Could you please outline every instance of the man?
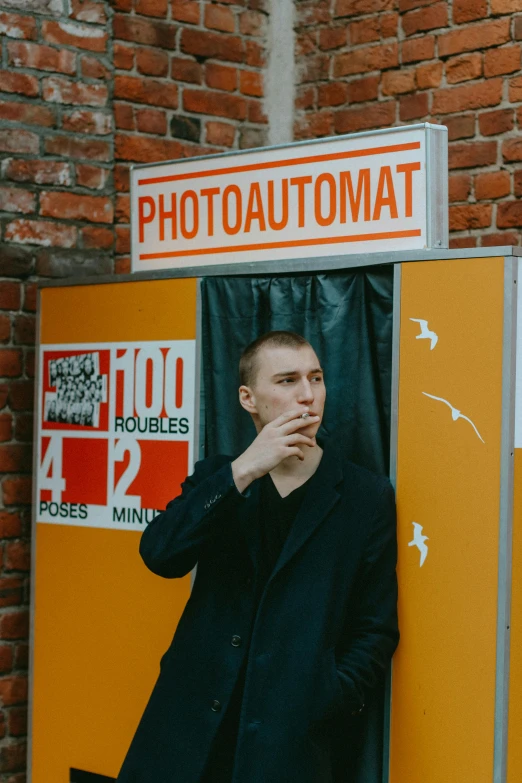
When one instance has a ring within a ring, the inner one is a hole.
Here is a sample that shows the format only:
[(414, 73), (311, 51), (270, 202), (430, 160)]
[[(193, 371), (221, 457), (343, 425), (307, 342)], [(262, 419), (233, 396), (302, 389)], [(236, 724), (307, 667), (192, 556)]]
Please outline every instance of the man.
[(398, 642), (396, 606), (396, 544), (394, 495), (389, 481), (347, 461), (335, 446), (316, 442), (326, 396), (322, 369), (314, 350), (304, 338), (289, 332), (271, 332), (252, 343), (241, 356), (239, 401), (252, 418), (258, 434), (249, 448), (237, 458), (220, 456), (203, 460), (183, 485), (182, 492), (144, 531), (139, 551), (151, 571), (166, 578), (185, 576), (198, 564), (194, 587), (169, 649), (162, 658), (160, 675), (121, 771), (118, 783), (332, 783), (334, 775), (331, 740), (334, 726), (347, 715), (356, 715), (363, 709), (366, 692), (382, 677)]

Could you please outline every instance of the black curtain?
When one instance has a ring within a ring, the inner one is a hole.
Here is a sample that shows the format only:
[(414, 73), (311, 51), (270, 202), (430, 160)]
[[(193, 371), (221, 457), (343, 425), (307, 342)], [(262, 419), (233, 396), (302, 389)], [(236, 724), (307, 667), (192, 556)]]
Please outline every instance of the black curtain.
[(300, 333), (312, 344), (324, 368), (327, 397), (322, 433), (340, 440), (349, 459), (377, 472), (387, 473), (389, 461), (393, 268), (389, 265), (377, 267), (312, 275), (249, 277), (210, 277), (202, 281), (202, 309), (204, 414), (201, 420), (204, 426), (203, 451), (206, 456), (218, 453), (235, 454), (245, 449), (256, 435), (249, 416), (238, 405), (238, 360), (243, 349), (258, 336), (270, 330), (285, 329)]
[[(388, 265), (312, 275), (307, 274), (254, 277), (212, 277), (202, 280), (202, 364), (201, 457), (217, 453), (238, 454), (256, 437), (251, 419), (238, 403), (238, 363), (241, 352), (253, 339), (270, 330), (287, 329), (303, 335), (314, 347), (325, 371), (327, 395), (322, 435), (340, 440), (349, 459), (379, 473), (388, 473), (390, 430), (392, 329), (393, 266)], [(347, 719), (352, 725), (338, 724), (334, 739), (335, 783), (381, 783), (382, 775), (385, 687), (372, 691), (362, 717)], [(357, 740), (347, 747), (347, 732)]]

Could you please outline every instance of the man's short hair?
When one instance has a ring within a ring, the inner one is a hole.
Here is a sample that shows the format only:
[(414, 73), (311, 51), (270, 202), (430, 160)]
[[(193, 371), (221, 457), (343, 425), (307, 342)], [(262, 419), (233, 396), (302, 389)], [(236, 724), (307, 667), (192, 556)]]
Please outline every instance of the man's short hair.
[(281, 347), (298, 349), (305, 347), (312, 347), (308, 341), (300, 335), (291, 331), (277, 330), (265, 333), (249, 344), (242, 353), (239, 363), (239, 373), (241, 385), (251, 386), (254, 382), (257, 370), (257, 357), (260, 349), (265, 346)]

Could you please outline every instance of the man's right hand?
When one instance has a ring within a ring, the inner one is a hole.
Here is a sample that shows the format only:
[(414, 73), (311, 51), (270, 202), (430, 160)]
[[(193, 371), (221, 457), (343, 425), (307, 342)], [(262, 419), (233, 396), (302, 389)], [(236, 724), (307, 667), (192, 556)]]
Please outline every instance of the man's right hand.
[(316, 440), (303, 434), (299, 430), (321, 421), (319, 416), (310, 416), (305, 419), (301, 418), (303, 411), (292, 410), (283, 414), (263, 427), (254, 441), (231, 465), (234, 481), (238, 490), (242, 492), (255, 480), (270, 472), (285, 459), (294, 456), (301, 460), (305, 459), (302, 446), (312, 447), (316, 446)]

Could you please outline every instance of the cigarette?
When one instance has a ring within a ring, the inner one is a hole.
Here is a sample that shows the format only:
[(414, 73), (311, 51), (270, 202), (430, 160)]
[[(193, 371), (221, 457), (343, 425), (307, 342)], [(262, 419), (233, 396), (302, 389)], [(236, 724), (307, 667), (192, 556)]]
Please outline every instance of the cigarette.
[(305, 419), (310, 417), (310, 414), (306, 412), (301, 415), (302, 420), (303, 419)]

